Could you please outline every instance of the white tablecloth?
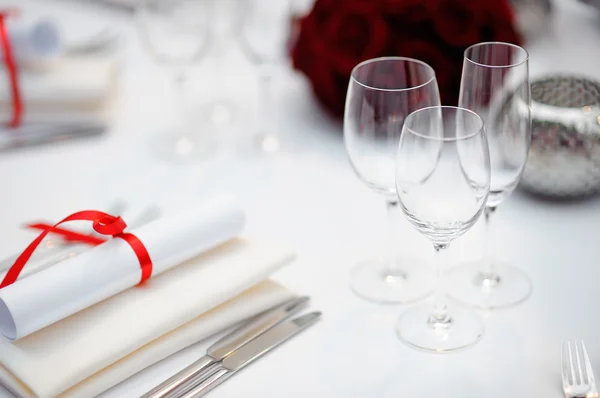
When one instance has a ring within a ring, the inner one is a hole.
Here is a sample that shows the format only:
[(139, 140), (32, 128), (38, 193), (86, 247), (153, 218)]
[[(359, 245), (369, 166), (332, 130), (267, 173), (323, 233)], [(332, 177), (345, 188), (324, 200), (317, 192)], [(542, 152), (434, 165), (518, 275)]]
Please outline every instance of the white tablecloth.
[[(23, 222), (40, 218), (55, 220), (81, 208), (104, 207), (116, 198), (127, 199), (133, 206), (154, 203), (167, 210), (216, 192), (231, 191), (243, 200), (249, 213), (248, 234), (289, 242), (298, 250), (298, 261), (278, 273), (275, 279), (312, 298), (314, 308), (325, 312), (321, 323), (269, 354), (211, 393), (214, 398), (239, 396), (266, 397), (413, 397), (436, 396), (473, 398), (538, 397), (560, 397), (559, 343), (567, 339), (585, 339), (596, 374), (600, 374), (599, 303), (596, 293), (600, 279), (600, 198), (564, 203), (540, 200), (518, 191), (496, 213), (497, 253), (502, 260), (522, 267), (534, 281), (534, 294), (523, 304), (513, 309), (481, 314), (487, 327), (483, 342), (466, 351), (449, 355), (431, 355), (414, 351), (397, 341), (392, 327), (405, 306), (377, 306), (355, 297), (347, 287), (350, 266), (382, 248), (385, 230), (383, 201), (357, 181), (345, 160), (340, 125), (318, 109), (303, 78), (290, 72), (281, 76), (279, 127), (295, 139), (295, 155), (266, 159), (223, 156), (187, 167), (157, 162), (148, 151), (148, 138), (169, 122), (168, 81), (165, 74), (150, 63), (138, 45), (134, 26), (128, 15), (94, 9), (93, 18), (109, 18), (123, 28), (121, 83), (117, 120), (107, 135), (99, 139), (0, 154), (0, 184), (3, 198), (0, 213), (3, 229), (0, 251), (2, 257), (23, 248), (35, 235), (19, 227)], [(580, 72), (600, 80), (600, 16), (571, 0), (559, 2), (552, 32), (530, 45), (532, 76), (555, 71)], [(250, 67), (233, 51), (218, 65), (208, 60), (195, 68), (194, 79), (202, 99), (216, 93), (235, 101), (239, 118), (249, 130), (252, 124), (252, 105), (257, 86)], [(105, 393), (105, 397), (135, 397), (203, 354), (208, 341), (171, 357)], [(480, 224), (451, 247), (452, 264), (480, 257)], [(34, 4), (36, 9), (58, 14), (65, 23), (81, 24), (87, 7), (66, 1)], [(430, 261), (433, 251), (423, 237), (404, 224), (401, 244), (407, 255)], [(0, 388), (0, 397), (9, 394)]]

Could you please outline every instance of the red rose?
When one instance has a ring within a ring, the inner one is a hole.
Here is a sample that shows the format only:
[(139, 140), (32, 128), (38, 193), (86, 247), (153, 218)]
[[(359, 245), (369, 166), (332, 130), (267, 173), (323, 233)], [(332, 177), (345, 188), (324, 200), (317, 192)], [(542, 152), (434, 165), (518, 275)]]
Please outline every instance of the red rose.
[(295, 40), (294, 46), (292, 49), (292, 61), (295, 68), (304, 72), (308, 77), (312, 79), (313, 74), (319, 67), (319, 62), (322, 62), (323, 55), (326, 51), (325, 45), (319, 40), (318, 33), (318, 28), (315, 20), (314, 13), (300, 20), (300, 30)]
[(506, 42), (514, 44), (521, 45), (523, 41), (521, 37), (513, 26), (515, 18), (514, 12), (511, 6), (506, 2), (502, 1), (493, 3), (493, 5), (486, 9), (484, 23), (482, 27), (481, 37), (481, 41), (495, 41)]
[[(491, 10), (486, 25), (489, 29), (490, 40), (497, 41), (503, 41), (503, 42), (521, 45), (523, 41), (517, 30), (512, 27), (513, 22), (515, 19), (514, 13), (512, 7), (505, 2), (499, 2), (493, 10)], [(511, 21), (511, 24), (507, 26), (507, 21)]]
[[(502, 41), (519, 44), (521, 40), (514, 26), (514, 16), (509, 0), (316, 0), (310, 14), (301, 20), (299, 33), (292, 50), (293, 65), (308, 77), (316, 95), (328, 110), (339, 116), (343, 114), (347, 85), (352, 68), (361, 61), (371, 58), (397, 55), (420, 59), (432, 66), (436, 73), (442, 102), (446, 104), (456, 104), (460, 84), (464, 51), (470, 45), (485, 41)], [(379, 81), (393, 80), (394, 71), (377, 76)]]
[(364, 60), (382, 55), (388, 46), (389, 34), (389, 29), (380, 12), (367, 3), (349, 1), (346, 6), (338, 10), (323, 27), (321, 40), (327, 43), (328, 57), (331, 66), (340, 73), (348, 75), (357, 64)]
[(436, 31), (443, 40), (451, 45), (462, 46), (468, 46), (479, 41), (479, 31), (482, 21), (481, 8), (482, 0), (441, 0), (431, 5), (430, 11), (435, 17), (434, 25)]
[(455, 63), (448, 59), (446, 54), (433, 44), (425, 41), (414, 40), (405, 42), (397, 47), (397, 54), (423, 61), (432, 67), (436, 74), (436, 78), (440, 92), (442, 103), (447, 104), (454, 103), (458, 93), (453, 93), (453, 82), (456, 68)]
[(343, 114), (343, 110), (348, 81), (348, 76), (341, 75), (335, 72), (336, 71), (327, 64), (327, 49), (322, 40), (319, 39), (319, 32), (315, 22), (314, 15), (311, 15), (302, 21), (302, 29), (295, 46), (292, 51), (292, 58), (293, 64), (296, 69), (302, 70), (312, 83), (313, 90), (316, 96), (325, 107), (335, 114)]
[(315, 2), (313, 9), (310, 15), (316, 19), (319, 24), (323, 23), (335, 13), (337, 9), (343, 7), (344, 0), (321, 0)]
[(346, 94), (348, 87), (349, 78), (340, 75), (330, 70), (329, 71), (324, 69), (320, 74), (316, 75), (316, 78), (313, 82), (313, 91), (323, 106), (335, 115), (343, 115), (345, 103)]
[(335, 114), (342, 114), (349, 77), (353, 67), (363, 60), (379, 56), (385, 53), (389, 42), (389, 30), (379, 11), (367, 3), (356, 0), (319, 0), (315, 4), (312, 12), (301, 21), (299, 34), (292, 52), (293, 63), (296, 68), (303, 71), (311, 81), (315, 94), (326, 107)]
[(380, 0), (380, 7), (384, 15), (392, 17), (401, 17), (408, 21), (419, 22), (428, 19), (430, 14), (430, 10), (428, 6), (432, 3), (437, 3), (437, 0)]

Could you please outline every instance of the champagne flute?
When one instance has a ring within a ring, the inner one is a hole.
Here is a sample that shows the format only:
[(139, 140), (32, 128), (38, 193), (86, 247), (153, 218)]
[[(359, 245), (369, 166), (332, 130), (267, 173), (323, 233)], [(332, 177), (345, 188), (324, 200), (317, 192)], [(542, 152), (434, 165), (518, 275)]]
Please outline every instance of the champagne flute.
[(213, 141), (204, 128), (203, 134), (192, 120), (193, 113), (185, 99), (185, 90), (188, 83), (187, 68), (205, 57), (208, 51), (212, 20), (212, 0), (142, 0), (138, 8), (138, 23), (142, 43), (157, 63), (172, 69), (176, 101), (174, 102), (177, 124), (170, 133), (157, 136), (151, 143), (153, 151), (160, 157), (176, 162), (201, 160), (212, 154), (214, 148)]
[[(481, 215), (489, 193), (490, 185), (490, 168), (489, 151), (482, 119), (475, 113), (462, 108), (436, 106), (415, 111), (406, 118), (397, 154), (396, 169), (396, 185), (401, 208), (411, 224), (432, 242), (440, 263), (444, 259), (446, 249), (452, 241), (470, 229)], [(432, 352), (443, 352), (459, 350), (477, 343), (483, 335), (483, 325), (477, 316), (468, 309), (446, 303), (444, 281), (442, 277), (443, 267), (439, 264), (438, 269), (438, 285), (433, 307), (428, 304), (412, 307), (399, 318), (396, 328), (397, 336), (411, 347)]]
[(415, 301), (430, 294), (432, 276), (429, 269), (407, 260), (400, 259), (395, 252), (398, 238), (394, 233), (394, 217), (399, 209), (394, 177), (394, 164), (398, 145), (405, 117), (413, 111), (424, 107), (441, 104), (434, 70), (429, 65), (414, 59), (399, 57), (384, 57), (365, 61), (357, 65), (352, 71), (346, 100), (344, 120), (344, 139), (346, 151), (353, 169), (362, 182), (385, 199), (387, 205), (389, 229), (388, 234), (388, 252), (383, 259), (363, 261), (354, 267), (351, 273), (351, 287), (356, 294), (371, 301), (383, 303), (403, 303)]
[(491, 190), (484, 214), (486, 230), (483, 264), (466, 264), (456, 268), (449, 276), (451, 288), (448, 292), (453, 298), (480, 308), (491, 309), (512, 306), (524, 301), (530, 294), (532, 289), (529, 277), (517, 268), (497, 263), (493, 255), (493, 236), (490, 223), (492, 216), (498, 205), (510, 195), (517, 185), (523, 172), (528, 155), (531, 137), (530, 90), (528, 60), (528, 52), (517, 45), (498, 42), (479, 43), (465, 50), (459, 105), (478, 113), (485, 120), (490, 150), (491, 164)]

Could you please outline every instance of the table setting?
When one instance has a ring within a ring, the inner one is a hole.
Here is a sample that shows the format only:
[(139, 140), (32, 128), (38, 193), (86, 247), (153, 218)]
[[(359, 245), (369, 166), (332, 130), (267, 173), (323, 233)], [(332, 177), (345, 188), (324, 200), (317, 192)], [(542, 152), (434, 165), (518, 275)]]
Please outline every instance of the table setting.
[[(21, 146), (37, 145), (66, 137), (73, 138), (92, 136), (104, 133), (111, 114), (111, 107), (116, 89), (118, 73), (118, 59), (114, 50), (118, 42), (119, 32), (109, 22), (91, 23), (85, 35), (77, 33), (78, 28), (72, 26), (66, 29), (46, 14), (33, 12), (24, 13), (16, 7), (6, 9), (4, 16), (3, 30), (11, 41), (3, 41), (3, 51), (11, 54), (6, 59), (7, 79), (2, 79), (2, 114), (1, 119), (10, 121), (12, 134), (2, 134), (1, 148), (5, 150)], [(10, 23), (11, 18), (19, 23)], [(27, 112), (22, 111), (26, 103)]]
[[(600, 224), (598, 136), (600, 97), (599, 55), (591, 50), (600, 37), (600, 13), (592, 3), (574, 0), (482, 2), (477, 8), (462, 0), (349, 2), (289, 0), (275, 6), (267, 0), (26, 1), (21, 4), (1, 3), (3, 27), (10, 41), (0, 112), (3, 116), (0, 178), (6, 193), (0, 212), (5, 232), (0, 243), (0, 397), (201, 397), (263, 396), (392, 397), (400, 396), (503, 397), (507, 396), (598, 397), (594, 374), (600, 371), (600, 350), (597, 290), (600, 252), (595, 232)], [(45, 29), (49, 55), (35, 55), (35, 28)], [(11, 62), (17, 67), (17, 102), (11, 75)]]

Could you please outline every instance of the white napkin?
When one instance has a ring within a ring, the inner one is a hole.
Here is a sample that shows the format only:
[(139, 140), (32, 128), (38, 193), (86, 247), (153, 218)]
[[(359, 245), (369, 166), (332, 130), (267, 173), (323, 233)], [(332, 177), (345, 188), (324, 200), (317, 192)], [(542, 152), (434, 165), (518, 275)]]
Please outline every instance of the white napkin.
[[(18, 280), (13, 284), (0, 289), (0, 333), (12, 341), (21, 338), (138, 284), (142, 273), (140, 262), (129, 242), (120, 238), (115, 238), (39, 272)], [(152, 273), (153, 277), (223, 243), (240, 234), (243, 229), (245, 216), (240, 204), (232, 197), (223, 195), (181, 209), (131, 231), (143, 244), (152, 262)]]
[(291, 297), (288, 291), (271, 283), (264, 283), (216, 309), (220, 305), (263, 280), (278, 268), (291, 260), (292, 255), (287, 251), (249, 240), (235, 239), (228, 243), (153, 278), (141, 287), (134, 287), (15, 342), (0, 340), (0, 382), (21, 397), (53, 397), (63, 395), (73, 397), (90, 397), (102, 392), (135, 373), (175, 352), (224, 328), (262, 311)]
[[(112, 55), (90, 55), (88, 56), (68, 56), (41, 62), (35, 68), (22, 68), (19, 73), (20, 86), (24, 105), (24, 122), (75, 122), (91, 120), (96, 121), (101, 121), (109, 117), (111, 101), (115, 94), (117, 79), (117, 59)], [(8, 78), (4, 69), (0, 68), (0, 120), (7, 120), (11, 112), (11, 92)]]

